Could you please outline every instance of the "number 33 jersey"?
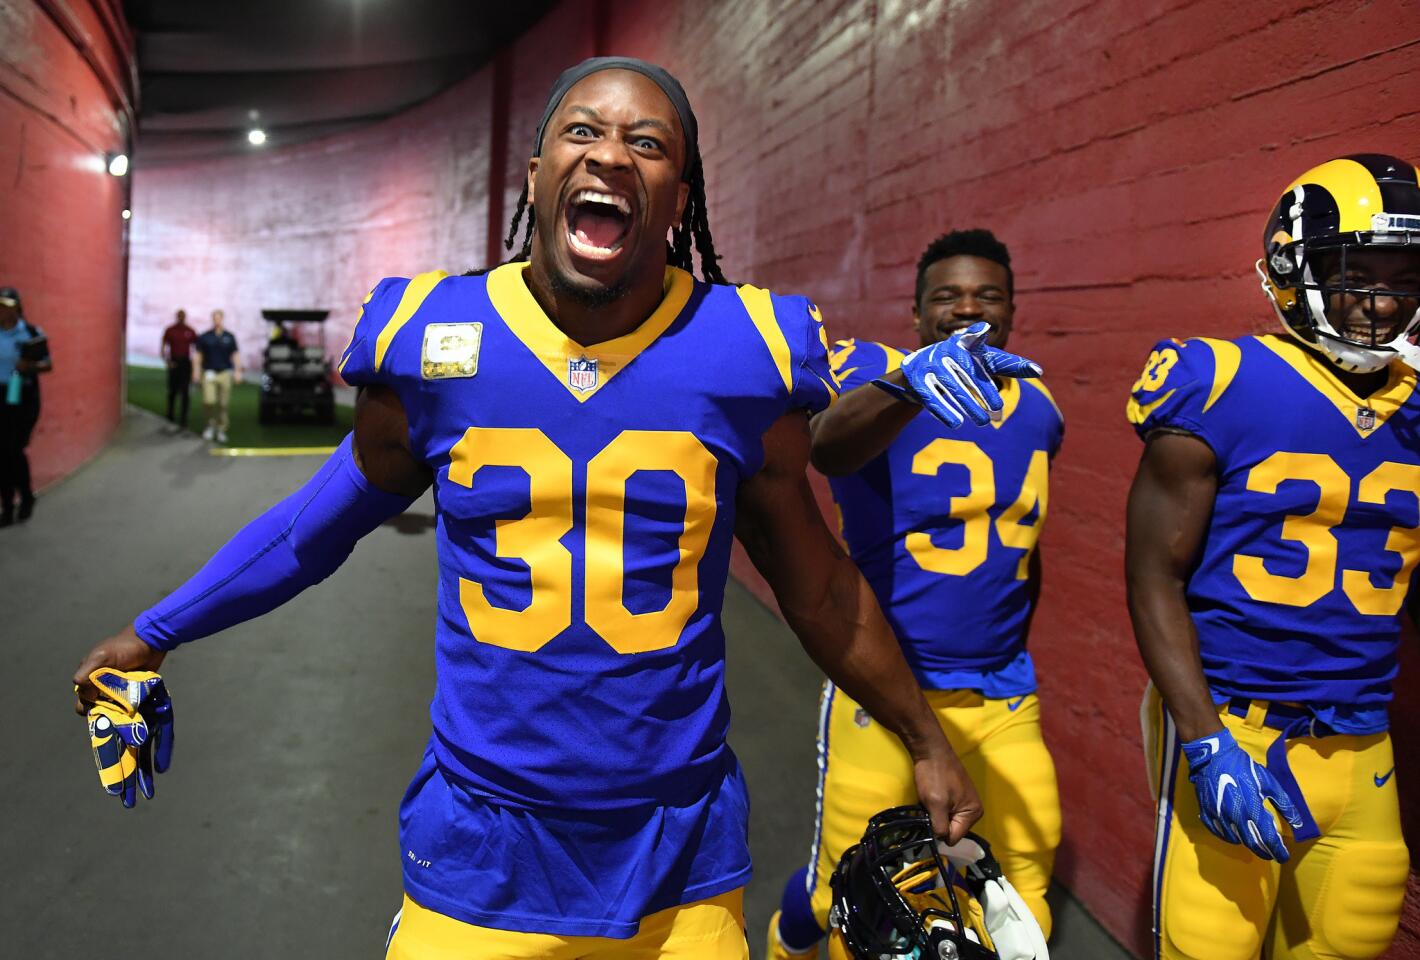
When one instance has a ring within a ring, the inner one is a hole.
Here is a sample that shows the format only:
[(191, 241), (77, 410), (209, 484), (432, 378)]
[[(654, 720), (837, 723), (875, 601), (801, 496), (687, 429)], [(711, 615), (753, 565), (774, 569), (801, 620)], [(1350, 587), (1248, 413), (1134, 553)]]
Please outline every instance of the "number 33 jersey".
[(1161, 341), (1154, 349), (1128, 403), (1128, 417), (1143, 438), (1156, 429), (1180, 430), (1202, 439), (1216, 454), (1218, 489), (1209, 528), (1186, 590), (1206, 675), (1216, 698), (1242, 697), (1305, 703), (1340, 732), (1362, 734), (1385, 730), (1403, 608), (1420, 551), (1420, 404), (1413, 370), (1393, 362), (1386, 384), (1369, 398), (1358, 398), (1321, 359), (1286, 337), (1268, 335), (1229, 341), (1199, 339)]
[(733, 761), (725, 741), (730, 715), (723, 687), (724, 643), (720, 615), (732, 542), (737, 487), (762, 466), (764, 432), (795, 407), (816, 412), (833, 399), (820, 320), (809, 301), (759, 290), (698, 283), (682, 270), (667, 269), (664, 299), (651, 317), (625, 336), (586, 348), (568, 340), (544, 313), (524, 282), (525, 263), (514, 263), (480, 276), (450, 277), (437, 273), (383, 281), (370, 293), (340, 370), (352, 385), (386, 384), (403, 401), (413, 452), (434, 470), (439, 571), (433, 749), (441, 767), (479, 792), (528, 807), (589, 810), (672, 803), (702, 795)]
[[(853, 474), (829, 478), (850, 553), (871, 585), (921, 685), (927, 689), (976, 689), (989, 698), (1015, 698), (1036, 691), (1035, 673), (1024, 643), (1032, 605), (1029, 565), (1047, 511), (1049, 465), (1063, 438), (1063, 418), (1046, 388), (1036, 380), (1005, 380), (1002, 385), (1003, 417), (998, 423), (949, 429), (924, 410), (916, 416), (882, 454)], [(851, 340), (837, 343), (830, 362), (842, 391), (858, 388), (899, 367), (904, 353), (879, 343)]]

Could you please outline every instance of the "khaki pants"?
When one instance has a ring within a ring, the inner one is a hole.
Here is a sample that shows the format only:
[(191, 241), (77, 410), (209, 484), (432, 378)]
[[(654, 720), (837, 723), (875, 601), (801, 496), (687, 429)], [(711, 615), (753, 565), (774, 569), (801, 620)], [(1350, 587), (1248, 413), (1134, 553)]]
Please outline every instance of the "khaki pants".
[(226, 432), (228, 425), (228, 412), (233, 381), (233, 370), (220, 371), (204, 371), (202, 381), (202, 394), (205, 411), (209, 426), (214, 426), (218, 431)]

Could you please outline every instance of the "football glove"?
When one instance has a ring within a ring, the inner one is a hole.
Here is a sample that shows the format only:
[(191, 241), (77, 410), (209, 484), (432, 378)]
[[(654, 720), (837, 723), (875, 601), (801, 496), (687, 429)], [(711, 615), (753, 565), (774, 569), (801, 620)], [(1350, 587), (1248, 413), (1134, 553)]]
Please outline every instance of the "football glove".
[(105, 667), (91, 672), (90, 679), (103, 697), (87, 713), (90, 741), (101, 784), (107, 794), (120, 797), (124, 807), (134, 807), (139, 790), (148, 800), (154, 796), (154, 774), (166, 771), (170, 766), (173, 747), (173, 706), (160, 674), (144, 671), (125, 672)]
[(1042, 369), (1031, 361), (987, 345), (986, 340), (991, 325), (979, 322), (947, 338), (915, 351), (903, 359), (901, 368), (909, 386), (907, 391), (881, 378), (872, 382), (895, 396), (921, 404), (948, 427), (957, 428), (968, 419), (978, 425), (984, 425), (994, 419), (999, 420), (1003, 402), (991, 375), (1032, 378), (1041, 376)]
[(1225, 730), (1181, 744), (1190, 767), (1190, 779), (1196, 788), (1201, 820), (1208, 830), (1226, 842), (1244, 845), (1261, 859), (1286, 862), (1290, 857), (1271, 810), (1265, 805), (1268, 800), (1295, 831), (1303, 822), (1290, 797), (1264, 765), (1256, 762), (1240, 747), (1231, 733)]

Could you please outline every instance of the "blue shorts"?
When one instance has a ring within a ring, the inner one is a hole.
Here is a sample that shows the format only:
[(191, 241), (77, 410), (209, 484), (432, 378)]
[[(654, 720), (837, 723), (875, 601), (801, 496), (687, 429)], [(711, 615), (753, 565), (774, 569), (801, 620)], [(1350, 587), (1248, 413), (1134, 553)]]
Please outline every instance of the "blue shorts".
[(475, 791), (441, 771), (430, 745), (401, 805), (400, 830), (405, 892), (422, 906), (470, 924), (520, 932), (626, 939), (636, 935), (641, 918), (675, 906), (709, 898), (745, 885), (751, 873), (748, 845), (748, 796), (739, 763), (728, 749), (726, 769), (709, 794), (681, 806), (646, 805), (617, 810), (534, 809), (511, 805)]

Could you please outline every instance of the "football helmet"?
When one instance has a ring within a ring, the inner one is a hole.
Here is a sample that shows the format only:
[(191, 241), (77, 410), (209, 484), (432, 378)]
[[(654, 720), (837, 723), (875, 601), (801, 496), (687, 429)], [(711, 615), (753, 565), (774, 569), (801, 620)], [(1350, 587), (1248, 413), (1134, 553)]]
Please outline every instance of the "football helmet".
[[(1355, 275), (1356, 255), (1378, 250), (1403, 251), (1420, 260), (1420, 189), (1414, 164), (1381, 154), (1357, 154), (1323, 163), (1298, 177), (1283, 193), (1269, 216), (1263, 238), (1263, 256), (1255, 265), (1263, 288), (1290, 334), (1323, 352), (1343, 369), (1364, 372), (1378, 370), (1397, 357), (1413, 367), (1420, 367), (1420, 349), (1414, 342), (1420, 319), (1416, 306), (1420, 290), (1397, 290), (1376, 286)], [(1362, 329), (1329, 311), (1335, 294), (1370, 300), (1368, 329)], [(1378, 320), (1374, 303), (1378, 296), (1395, 297), (1399, 306), (1393, 318)]]
[(845, 851), (831, 878), (830, 957), (864, 960), (1049, 960), (1043, 933), (1022, 900), (1003, 875), (985, 840), (972, 832), (953, 846), (935, 838), (929, 816), (921, 806), (904, 806), (883, 811), (870, 820), (861, 842)]

